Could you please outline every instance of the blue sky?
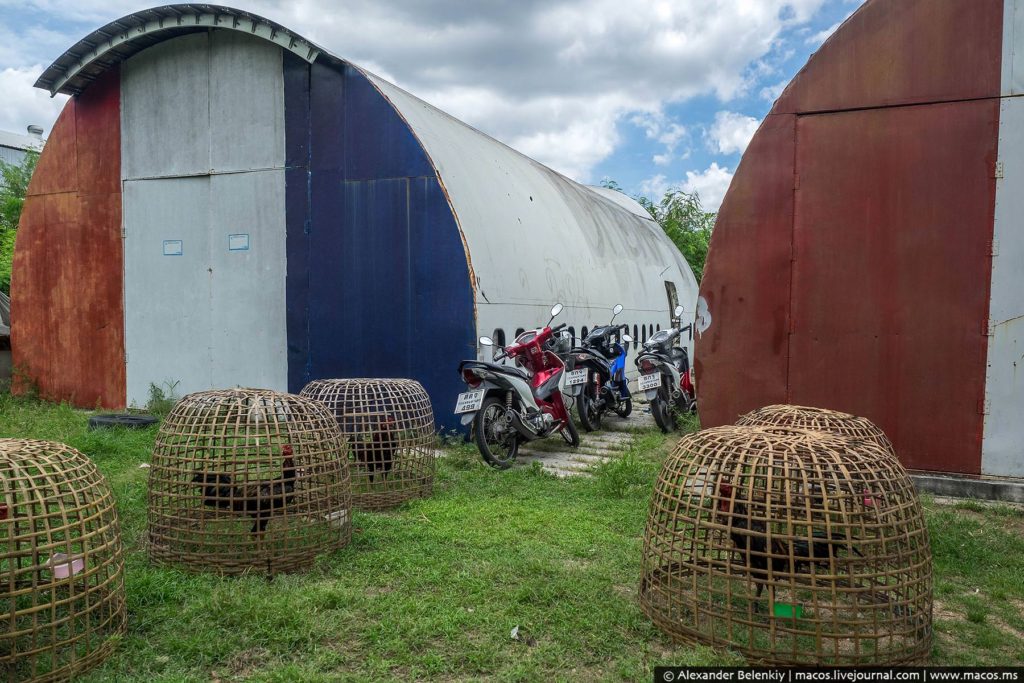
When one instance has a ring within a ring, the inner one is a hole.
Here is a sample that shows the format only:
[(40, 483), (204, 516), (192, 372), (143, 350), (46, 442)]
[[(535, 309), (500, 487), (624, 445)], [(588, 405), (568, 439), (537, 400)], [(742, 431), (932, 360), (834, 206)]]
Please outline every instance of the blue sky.
[[(348, 0), (334, 4), (315, 0), (253, 0), (231, 4), (280, 22), (339, 55), (377, 73), (517, 149), (582, 182), (595, 184), (610, 177), (629, 192), (658, 197), (670, 186), (699, 191), (708, 209), (716, 209), (752, 133), (778, 93), (837, 24), (858, 7), (862, 0), (527, 0), (483, 2), (444, 0)], [(0, 0), (0, 129), (21, 133), (30, 122), (50, 128), (63, 102), (30, 87), (44, 67), (90, 30), (150, 4), (121, 0)]]

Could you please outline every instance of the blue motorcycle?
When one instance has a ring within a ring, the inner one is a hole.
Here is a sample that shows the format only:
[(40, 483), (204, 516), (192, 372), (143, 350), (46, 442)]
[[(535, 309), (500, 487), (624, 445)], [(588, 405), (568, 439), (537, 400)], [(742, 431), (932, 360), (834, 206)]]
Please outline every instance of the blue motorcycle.
[(586, 432), (600, 429), (604, 412), (610, 409), (623, 419), (632, 412), (632, 399), (625, 373), (626, 350), (618, 341), (631, 342), (632, 338), (624, 332), (629, 325), (613, 325), (614, 319), (622, 310), (622, 304), (617, 304), (613, 309), (612, 321), (607, 325), (596, 327), (582, 341), (581, 345), (572, 349), (569, 356), (569, 372), (566, 379), (569, 394), (575, 396), (580, 424)]

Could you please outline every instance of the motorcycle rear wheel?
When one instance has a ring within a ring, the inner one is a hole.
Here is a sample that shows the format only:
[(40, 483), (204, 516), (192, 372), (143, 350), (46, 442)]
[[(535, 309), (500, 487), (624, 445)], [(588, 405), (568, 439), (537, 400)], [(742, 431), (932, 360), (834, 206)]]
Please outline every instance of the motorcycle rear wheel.
[(650, 403), (650, 409), (655, 422), (661, 431), (666, 434), (672, 432), (675, 428), (675, 420), (670, 405), (670, 401), (663, 396), (663, 390), (659, 390), (657, 395)]
[(518, 435), (511, 426), (507, 426), (506, 430), (500, 439), (496, 434), (494, 428), (499, 420), (503, 421), (507, 411), (504, 402), (497, 397), (491, 396), (485, 400), (475, 418), (474, 423), (474, 430), (478, 448), (484, 461), (496, 469), (507, 469), (512, 466), (517, 456), (520, 439)]
[(592, 394), (596, 389), (596, 385), (592, 383), (587, 383), (577, 402), (577, 411), (580, 423), (584, 430), (588, 432), (596, 431), (601, 428), (601, 412), (597, 404), (597, 400)]

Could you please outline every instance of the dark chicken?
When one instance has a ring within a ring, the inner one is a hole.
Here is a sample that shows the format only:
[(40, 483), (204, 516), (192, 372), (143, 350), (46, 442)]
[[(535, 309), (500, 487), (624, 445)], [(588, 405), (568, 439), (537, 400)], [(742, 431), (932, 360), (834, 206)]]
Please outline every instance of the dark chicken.
[(283, 457), (282, 472), (280, 478), (257, 483), (235, 485), (230, 475), (207, 472), (197, 473), (191, 481), (203, 487), (203, 504), (209, 506), (246, 514), (254, 519), (251, 533), (255, 535), (264, 533), (273, 512), (293, 503), (296, 473), (292, 447), (286, 444), (281, 451)]
[[(828, 565), (841, 548), (847, 547), (847, 538), (840, 534), (832, 534), (831, 537), (819, 532), (813, 534), (814, 542), (803, 539), (782, 540), (773, 538), (769, 551), (765, 520), (750, 518), (746, 504), (737, 499), (733, 500), (733, 485), (722, 482), (719, 486), (718, 511), (721, 521), (730, 527), (730, 537), (745, 566), (749, 567), (751, 579), (757, 584), (756, 599), (759, 601), (769, 576), (769, 563), (773, 575), (786, 574), (809, 573), (812, 565)], [(851, 548), (855, 554), (863, 556), (856, 548)], [(759, 604), (755, 601), (754, 610), (759, 612)]]
[(378, 430), (372, 435), (370, 443), (359, 444), (356, 450), (356, 458), (367, 466), (369, 482), (374, 482), (375, 473), (379, 471), (382, 480), (386, 480), (388, 474), (392, 471), (398, 446), (397, 431), (397, 423), (393, 415), (386, 415), (380, 425)]

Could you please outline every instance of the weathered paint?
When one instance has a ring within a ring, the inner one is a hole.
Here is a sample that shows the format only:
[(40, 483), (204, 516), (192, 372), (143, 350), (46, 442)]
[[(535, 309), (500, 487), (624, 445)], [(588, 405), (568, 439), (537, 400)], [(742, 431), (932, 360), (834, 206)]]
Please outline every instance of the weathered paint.
[(785, 89), (773, 108), (774, 113), (807, 113), (996, 97), (1000, 90), (1003, 0), (869, 0), (835, 31)]
[(788, 377), (790, 402), (832, 408), (871, 418), (897, 445), (900, 458), (909, 468), (979, 473), (986, 346), (982, 325), (987, 307), (988, 253), (992, 215), (998, 98), (977, 101), (867, 110), (799, 117), (796, 150), (799, 181), (794, 222)]
[[(125, 259), (128, 403), (145, 404), (151, 384), (175, 383), (178, 393), (232, 385), (287, 388), (285, 300), (284, 94), (281, 49), (260, 39), (224, 31), (176, 37), (134, 56), (123, 65)], [(182, 241), (182, 255), (164, 255), (164, 240)], [(228, 242), (231, 234), (248, 236), (248, 249), (231, 249)]]
[(472, 293), (457, 229), (431, 164), (403, 121), (357, 69), (340, 69), (285, 58), (285, 74), (288, 165), (288, 309), (289, 386), (295, 392), (311, 379), (365, 375), (411, 377), (421, 382), (438, 405), (437, 418), (440, 427), (456, 426), (448, 410), (440, 410), (461, 389), (456, 364), (473, 350)]
[[(1001, 93), (1015, 93), (1022, 71), (1014, 65), (1024, 50), (1004, 45), (1003, 34), (1019, 43), (1021, 12), (1010, 0), (982, 0), (869, 0), (822, 46), (784, 92), (748, 148), (719, 213), (701, 289), (712, 321), (696, 347), (702, 421), (708, 426), (730, 422), (743, 410), (783, 400), (851, 411), (872, 418), (887, 431), (903, 461), (911, 467), (974, 474), (1024, 474), (1024, 461), (1005, 444), (1022, 439), (1018, 425), (1022, 399), (1020, 385), (1006, 380), (1017, 334), (1012, 322), (987, 339), (997, 145)], [(1011, 248), (1004, 285), (992, 279), (992, 320), (1020, 315), (1020, 256)], [(778, 146), (777, 122), (783, 116), (796, 121), (796, 137)], [(785, 321), (783, 353), (778, 352), (777, 336), (764, 331), (771, 321)], [(755, 284), (755, 274), (770, 272), (776, 278)], [(998, 155), (1015, 154), (1000, 140)], [(1020, 213), (1009, 199), (1006, 216)], [(985, 386), (986, 356), (1000, 366), (990, 365)], [(1008, 293), (1000, 304), (995, 289)], [(769, 292), (760, 302), (749, 297)], [(1015, 107), (1002, 103), (1004, 115)]]
[[(1024, 279), (1024, 232), (1021, 228), (1021, 217), (1024, 213), (1024, 196), (1019, 189), (1019, 182), (1024, 176), (1024, 97), (1004, 97), (1000, 103), (999, 138), (998, 142), (1001, 176), (997, 180), (992, 256), (991, 300), (988, 315), (988, 357), (985, 385), (985, 418), (982, 451), (982, 472), (989, 475), (1024, 476), (1024, 369), (1024, 295), (1021, 290)], [(1016, 53), (1024, 53), (1024, 31), (1014, 30)], [(1015, 60), (1005, 62), (1005, 68), (1022, 75)], [(1007, 17), (1014, 17), (1018, 28), (1021, 2), (1015, 12), (1007, 12)]]
[(739, 415), (765, 405), (786, 402), (787, 392), (791, 246), (793, 218), (795, 115), (771, 115), (765, 120), (747, 148), (730, 189), (721, 206), (701, 285), (701, 294), (711, 314), (711, 325), (697, 338), (695, 364), (700, 394), (700, 414), (703, 425), (732, 424)]
[(85, 406), (123, 407), (125, 385), (121, 262), (120, 141), (118, 69), (114, 69), (95, 82), (88, 92), (68, 101), (55, 125), (31, 183), (19, 227), (12, 274), (12, 361), (36, 384), (43, 395)]
[[(430, 391), (442, 428), (455, 425), (449, 408), (462, 385), (455, 370), (458, 360), (476, 355), (475, 335), (503, 328), (509, 340), (517, 328), (543, 324), (553, 300), (567, 304), (561, 320), (581, 330), (607, 321), (613, 303), (626, 306), (620, 321), (644, 328), (639, 340), (669, 322), (668, 282), (692, 317), (696, 283), (687, 265), (657, 225), (632, 200), (570, 181), (389, 84), (327, 53), (295, 50), (306, 41), (267, 21), (225, 8), (181, 5), (149, 9), (118, 21), (117, 52), (98, 51), (89, 37), (63, 55), (40, 79), (40, 86), (74, 91), (119, 60), (124, 60), (123, 157), (127, 242), (129, 399), (141, 404), (150, 383), (177, 382), (179, 392), (219, 384), (244, 383), (295, 390), (314, 377), (411, 375)], [(272, 248), (267, 261), (217, 252), (226, 234), (247, 231), (227, 221), (252, 223), (252, 244)], [(163, 239), (182, 241), (181, 256), (163, 256)], [(168, 21), (158, 33), (150, 22)]]
[(657, 224), (628, 198), (615, 199), (574, 182), (473, 129), (381, 78), (366, 74), (407, 122), (429, 157), (449, 194), (451, 205), (472, 258), (475, 280), (478, 334), (488, 334), (500, 327), (510, 336), (518, 326), (527, 328), (544, 323), (551, 304), (560, 300), (567, 308), (560, 319), (579, 328), (607, 321), (613, 304), (622, 303), (625, 310), (621, 321), (668, 325), (670, 315), (664, 281), (675, 283), (686, 321), (694, 318), (697, 284), (688, 266)]

